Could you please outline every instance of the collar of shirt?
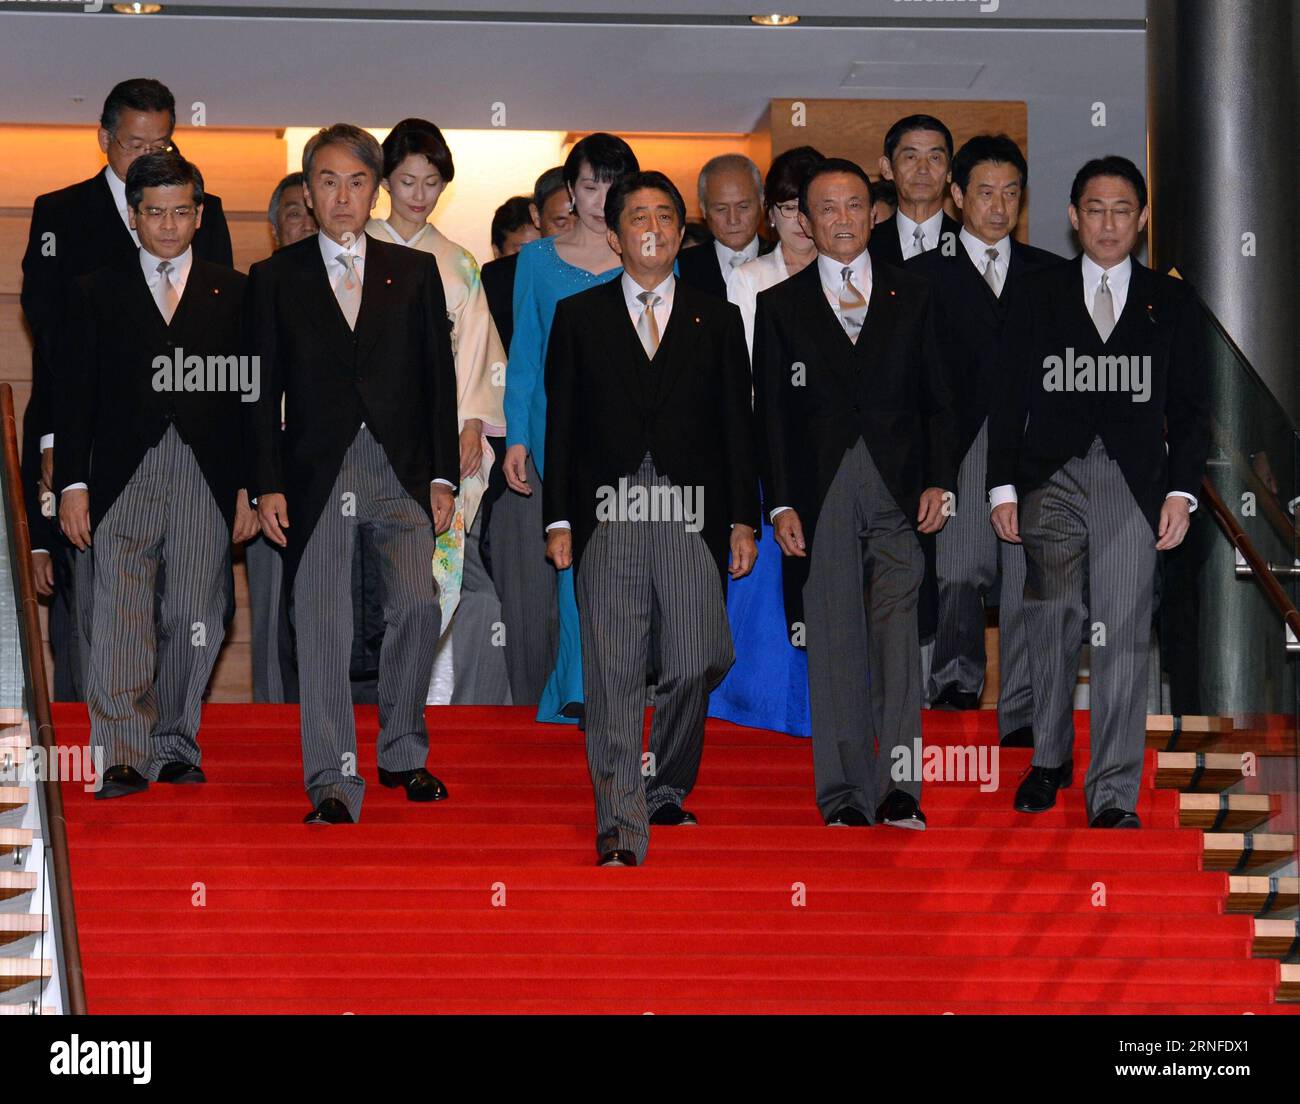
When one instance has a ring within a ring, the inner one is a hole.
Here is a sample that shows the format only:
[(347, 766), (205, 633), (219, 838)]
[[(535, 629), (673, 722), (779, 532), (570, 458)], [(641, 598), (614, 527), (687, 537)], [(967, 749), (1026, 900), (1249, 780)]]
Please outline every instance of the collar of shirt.
[[(193, 254), (192, 247), (188, 247), (181, 255), (171, 259), (172, 269), (171, 279), (179, 297), (182, 296), (192, 267)], [(142, 246), (139, 251), (140, 263), (150, 290), (154, 291), (158, 288), (161, 278), (158, 268), (163, 259), (155, 256)]]
[(132, 237), (136, 245), (139, 246), (138, 234), (130, 226), (125, 182), (117, 177), (111, 166), (106, 165), (103, 173), (115, 205), (122, 220)]
[[(819, 252), (817, 259), (819, 274), (824, 291), (829, 301), (838, 314), (839, 306), (839, 290), (843, 283), (842, 271), (845, 266), (842, 262)], [(870, 303), (872, 280), (872, 269), (869, 251), (865, 250), (847, 264), (852, 269), (852, 280), (854, 285), (862, 294), (865, 300)]]
[(998, 251), (997, 272), (1004, 277), (1008, 270), (1010, 253), (1010, 236), (1005, 236), (992, 246), (990, 246), (963, 227), (959, 235), (960, 239), (977, 271), (983, 275), (988, 259), (986, 249), (993, 248)]
[(386, 220), (379, 220), (382, 226), (395, 243), (411, 247), (427, 233), (432, 230), (432, 224), (427, 222), (420, 227), (411, 238), (407, 239), (402, 238), (399, 232)]
[(1096, 294), (1104, 271), (1108, 277), (1108, 286), (1111, 293), (1116, 322), (1122, 313), (1126, 302), (1132, 271), (1132, 262), (1130, 257), (1125, 257), (1123, 261), (1110, 269), (1104, 270), (1084, 253), (1081, 264), (1085, 309), (1092, 314)]
[(330, 238), (324, 231), (318, 231), (318, 241), (331, 286), (334, 286), (345, 271), (345, 267), (337, 258), (340, 253), (349, 252), (356, 258), (354, 265), (359, 277), (364, 283), (364, 264), (367, 237), (364, 232), (358, 235), (350, 248), (344, 246)]
[[(899, 210), (894, 215), (903, 256), (907, 259), (914, 254), (914, 230), (918, 224)], [(944, 211), (942, 206), (936, 213), (918, 225), (922, 227), (927, 250), (938, 246)]]
[[(662, 335), (672, 309), (675, 287), (675, 278), (671, 273), (663, 282), (651, 290), (660, 297), (660, 301), (656, 304), (654, 310), (656, 322)], [(624, 271), (620, 279), (626, 305), (634, 327), (644, 310), (644, 304), (636, 297), (646, 290)]]
[[(734, 270), (730, 260), (734, 256), (739, 256), (743, 258), (742, 263), (750, 261), (759, 255), (760, 241), (757, 234), (741, 251), (734, 251), (715, 238), (713, 243), (720, 268), (725, 278)], [(739, 268), (739, 264), (733, 267)]]

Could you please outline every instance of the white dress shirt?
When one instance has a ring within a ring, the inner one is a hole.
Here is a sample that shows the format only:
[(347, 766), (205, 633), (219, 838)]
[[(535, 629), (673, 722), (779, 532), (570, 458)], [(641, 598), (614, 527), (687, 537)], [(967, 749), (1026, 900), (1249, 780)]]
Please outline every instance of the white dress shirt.
[[(944, 212), (942, 206), (937, 212), (919, 224), (907, 216), (900, 209), (894, 214), (903, 259), (907, 260), (921, 252), (928, 251), (938, 246)], [(914, 231), (918, 224), (923, 229), (925, 249), (918, 249), (914, 237)]]
[(140, 246), (138, 234), (130, 225), (125, 181), (119, 178), (110, 166), (105, 166), (104, 174), (117, 210), (135, 245)]
[(736, 269), (734, 278), (728, 285), (728, 299), (740, 309), (748, 348), (752, 359), (754, 323), (756, 312), (756, 297), (758, 293), (785, 280), (789, 274), (783, 255), (782, 247), (778, 244), (772, 251), (747, 262)]
[[(734, 251), (715, 238), (713, 244), (729, 298), (736, 273), (740, 266), (758, 257), (760, 249), (760, 238), (756, 235), (741, 251)], [(739, 258), (733, 266), (732, 262), (733, 258)]]
[(986, 251), (991, 248), (997, 250), (998, 256), (994, 262), (999, 291), (1004, 287), (1009, 270), (1009, 264), (1011, 251), (1009, 235), (1005, 236), (992, 246), (978, 238), (964, 227), (960, 232), (959, 237), (977, 271), (983, 278), (989, 259)]
[[(1125, 307), (1132, 274), (1132, 263), (1129, 257), (1109, 269), (1104, 269), (1084, 253), (1081, 262), (1084, 307), (1090, 317), (1093, 313), (1095, 298), (1104, 272), (1107, 277), (1107, 284), (1111, 294), (1115, 319), (1117, 324)], [(996, 486), (989, 491), (990, 510), (1006, 503), (1016, 503), (1018, 498), (1014, 485)], [(1189, 511), (1195, 511), (1198, 505), (1198, 499), (1189, 493), (1175, 490), (1167, 493), (1166, 498), (1181, 497), (1189, 501)]]
[[(643, 288), (625, 270), (620, 278), (620, 284), (631, 322), (635, 330), (645, 309), (644, 304), (636, 297), (648, 289), (660, 298), (652, 309), (661, 340), (665, 332), (671, 314), (675, 288), (675, 277), (671, 272), (665, 280), (652, 289)], [(556, 529), (572, 529), (569, 520), (558, 520), (545, 526), (547, 532)]]
[[(845, 263), (820, 253), (816, 261), (823, 290), (837, 318), (841, 317), (839, 291), (844, 282), (842, 274)], [(847, 264), (852, 271), (851, 280), (868, 304), (868, 311), (871, 297), (872, 277), (871, 259), (868, 251), (864, 251)], [(770, 510), (769, 518), (774, 523), (777, 516), (792, 507), (782, 505)]]

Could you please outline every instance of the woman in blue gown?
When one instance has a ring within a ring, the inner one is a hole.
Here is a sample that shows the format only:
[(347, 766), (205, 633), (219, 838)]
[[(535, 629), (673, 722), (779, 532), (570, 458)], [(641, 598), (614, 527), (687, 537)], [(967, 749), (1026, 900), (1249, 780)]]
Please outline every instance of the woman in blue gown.
[[(768, 520), (764, 517), (757, 561), (751, 575), (728, 581), (727, 607), (737, 661), (711, 696), (708, 715), (740, 724), (809, 737), (810, 731), (806, 653), (790, 643), (784, 606), (781, 551)], [(756, 294), (794, 274), (816, 259), (816, 246), (801, 229), (796, 215), (800, 181), (823, 156), (807, 145), (786, 151), (773, 160), (765, 182), (764, 199), (769, 219), (780, 241), (774, 250), (739, 267), (731, 286), (730, 298), (740, 309), (752, 355)]]
[[(557, 302), (564, 298), (622, 275), (620, 260), (608, 245), (603, 214), (605, 197), (613, 181), (640, 170), (636, 157), (627, 143), (613, 134), (594, 133), (576, 143), (565, 162), (564, 175), (578, 220), (563, 234), (526, 244), (518, 255), (513, 297), (514, 331), (508, 357), (505, 402), (507, 448), (503, 466), (508, 485), (519, 494), (541, 493), (539, 482), (527, 480), (530, 457), (539, 481), (544, 479), (546, 408), (544, 373), (546, 346)], [(559, 637), (556, 665), (543, 691), (536, 719), (541, 722), (576, 723), (580, 718), (583, 699), (581, 648), (572, 568), (557, 572)]]

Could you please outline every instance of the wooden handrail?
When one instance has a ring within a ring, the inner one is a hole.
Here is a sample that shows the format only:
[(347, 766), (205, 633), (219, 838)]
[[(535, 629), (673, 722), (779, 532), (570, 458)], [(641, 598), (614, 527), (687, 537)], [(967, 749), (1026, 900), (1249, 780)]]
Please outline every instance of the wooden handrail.
[[(8, 498), (7, 508), (14, 527), (16, 555), (14, 565), (20, 597), (19, 627), (26, 637), (36, 735), (49, 763), (58, 762), (45, 667), (37, 599), (30, 555), (23, 554), (31, 548), (17, 441), (17, 429), (12, 387), (0, 383), (0, 408)], [(73, 898), (66, 827), (60, 782), (43, 770), (42, 784), (47, 820), (45, 827), (53, 868), (62, 956), (62, 970), (67, 993), (67, 1012), (78, 1016), (86, 1013), (84, 982)]]
[(1285, 590), (1259, 554), (1217, 491), (1208, 473), (1203, 479), (1202, 491), (1218, 524), (1230, 541), (1246, 562), (1270, 602), (1300, 641), (1300, 612), (1291, 602)]

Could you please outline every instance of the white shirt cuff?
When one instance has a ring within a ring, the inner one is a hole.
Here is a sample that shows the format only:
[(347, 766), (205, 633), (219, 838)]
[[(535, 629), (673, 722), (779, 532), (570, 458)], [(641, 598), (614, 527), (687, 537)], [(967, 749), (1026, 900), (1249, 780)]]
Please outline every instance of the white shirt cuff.
[(779, 506), (772, 509), (769, 514), (769, 521), (774, 524), (776, 517), (781, 513), (791, 509), (793, 507), (785, 506)]
[(87, 490), (88, 488), (87, 484), (83, 482), (77, 482), (64, 487), (61, 493), (65, 493), (72, 490)]
[(561, 520), (552, 523), (546, 526), (546, 532), (559, 529), (570, 530), (572, 525), (566, 520)]
[(1008, 484), (994, 487), (989, 492), (989, 502), (990, 510), (1007, 503), (1018, 504), (1018, 496), (1014, 485)]
[(48, 550), (44, 548), (34, 548), (30, 550), (32, 555), (39, 554), (49, 554)]
[(450, 481), (440, 478), (436, 478), (431, 481), (431, 484), (441, 484), (450, 488), (454, 489), (454, 485)]
[(1196, 497), (1186, 492), (1178, 491), (1171, 491), (1166, 495), (1166, 499), (1177, 496), (1182, 497), (1188, 500), (1190, 504), (1188, 513), (1196, 511), (1198, 505), (1198, 501)]
[(54, 433), (49, 433), (41, 436), (39, 443), (40, 452), (43, 452), (54, 447)]

